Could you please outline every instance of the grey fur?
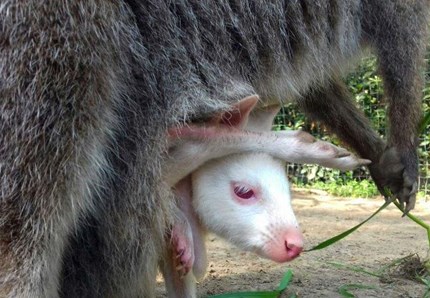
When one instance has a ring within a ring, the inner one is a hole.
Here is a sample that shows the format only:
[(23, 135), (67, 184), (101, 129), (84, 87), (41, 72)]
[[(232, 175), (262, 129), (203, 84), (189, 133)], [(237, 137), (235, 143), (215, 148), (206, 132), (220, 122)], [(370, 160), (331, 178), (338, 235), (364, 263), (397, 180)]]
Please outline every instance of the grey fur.
[[(426, 41), (427, 1), (290, 0), (280, 1), (229, 1), (197, 0), (159, 1), (57, 0), (37, 1), (2, 0), (0, 7), (0, 296), (19, 297), (153, 297), (156, 264), (163, 246), (164, 232), (170, 223), (173, 208), (170, 190), (161, 177), (161, 165), (166, 148), (165, 133), (167, 128), (189, 121), (201, 120), (256, 92), (267, 102), (297, 98), (307, 112), (318, 119), (328, 122), (338, 117), (339, 125), (327, 124), (344, 139), (350, 142), (361, 155), (374, 161), (372, 172), (380, 186), (404, 181), (401, 200), (406, 201), (414, 195), (407, 193), (417, 176), (415, 131), (419, 117), (420, 70)], [(385, 177), (378, 164), (385, 145), (346, 99), (338, 79), (350, 60), (360, 55), (364, 45), (374, 49), (380, 59), (380, 66), (390, 103), (391, 129), (388, 142), (405, 168), (397, 177)], [(331, 101), (330, 94), (339, 99), (333, 103), (321, 105), (321, 98)]]

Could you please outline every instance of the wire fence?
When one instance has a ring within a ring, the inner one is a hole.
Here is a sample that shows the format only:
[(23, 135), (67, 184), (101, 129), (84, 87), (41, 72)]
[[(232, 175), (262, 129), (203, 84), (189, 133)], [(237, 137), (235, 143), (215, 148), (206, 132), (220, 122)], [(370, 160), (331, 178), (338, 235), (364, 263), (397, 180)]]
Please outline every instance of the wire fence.
[[(364, 59), (354, 72), (345, 80), (357, 104), (370, 120), (373, 126), (383, 138), (387, 135), (386, 114), (386, 104), (383, 99), (383, 90), (382, 81), (376, 72), (376, 61), (374, 57), (369, 57)], [(287, 173), (293, 183), (297, 185), (310, 187), (317, 185), (332, 183), (339, 185), (350, 182), (360, 182), (361, 184), (369, 182), (369, 191), (368, 196), (376, 195), (377, 191), (371, 179), (368, 171), (365, 167), (349, 172), (343, 172), (336, 170), (328, 169), (314, 165), (309, 165), (289, 164), (287, 167)], [(313, 122), (309, 122), (293, 103), (283, 107), (276, 118), (274, 130), (298, 129), (302, 129), (309, 132), (317, 138), (329, 141), (336, 144), (340, 143), (338, 139), (332, 135), (322, 126)], [(428, 200), (430, 197), (430, 168), (429, 164), (430, 140), (430, 126), (427, 126), (424, 133), (420, 134), (419, 157), (420, 183), (419, 196), (423, 196)], [(429, 113), (430, 109), (430, 63), (427, 63), (426, 84), (423, 95), (423, 109), (425, 113)]]

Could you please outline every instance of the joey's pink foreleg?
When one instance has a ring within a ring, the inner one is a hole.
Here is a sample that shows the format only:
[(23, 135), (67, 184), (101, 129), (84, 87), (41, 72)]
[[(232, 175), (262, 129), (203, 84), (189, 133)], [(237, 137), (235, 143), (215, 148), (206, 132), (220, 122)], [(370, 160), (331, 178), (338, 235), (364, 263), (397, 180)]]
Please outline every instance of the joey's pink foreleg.
[(242, 130), (233, 127), (219, 126), (203, 126), (191, 125), (186, 127), (173, 129), (169, 131), (170, 144), (169, 149), (169, 159), (166, 164), (166, 178), (169, 185), (173, 185), (209, 160), (236, 153), (253, 152), (263, 152), (285, 161), (299, 163), (313, 163), (328, 167), (344, 170), (350, 170), (362, 165), (370, 164), (369, 160), (361, 159), (344, 149), (327, 142), (317, 140), (309, 134), (303, 131), (265, 132), (254, 132)]
[(192, 236), (192, 240), (194, 260), (192, 272), (198, 281), (203, 278), (207, 268), (207, 261), (205, 241), (206, 233), (192, 205), (192, 194), (191, 175), (189, 175), (176, 184), (174, 189), (177, 199), (178, 207), (186, 220)]
[(192, 230), (186, 217), (180, 210), (176, 214), (176, 219), (172, 229), (171, 235), (172, 255), (172, 261), (176, 264), (175, 268), (179, 275), (180, 276), (184, 276), (191, 270), (194, 263), (194, 246), (193, 241)]
[(196, 291), (195, 280), (193, 274), (190, 272), (194, 263), (194, 248), (191, 228), (185, 215), (179, 209), (175, 213), (175, 221), (171, 231), (170, 240), (167, 244), (166, 250), (163, 258), (159, 265), (164, 278), (168, 297), (170, 298), (195, 297)]
[(196, 297), (196, 282), (194, 277), (191, 272), (187, 274), (183, 275), (177, 268), (178, 264), (177, 259), (176, 247), (172, 245), (167, 247), (166, 253), (164, 257), (160, 263), (160, 268), (164, 277), (167, 294), (167, 297), (172, 298), (181, 298), (183, 297), (192, 298)]
[(187, 220), (188, 225), (191, 231), (194, 257), (194, 262), (192, 265), (192, 273), (197, 280), (201, 280), (205, 275), (207, 267), (207, 259), (205, 242), (206, 232), (201, 223), (192, 205), (192, 194), (191, 175), (189, 175), (176, 184), (174, 190), (177, 197), (178, 206), (183, 215)]
[(168, 248), (168, 252), (161, 267), (164, 275), (168, 297), (196, 297), (196, 280), (200, 280), (205, 274), (207, 267), (207, 262), (205, 242), (205, 232), (201, 225), (199, 220), (192, 207), (191, 186), (191, 177), (189, 175), (177, 183), (174, 188), (174, 192), (177, 199), (177, 207), (179, 208), (176, 212), (176, 218), (172, 229), (170, 246)]
[(270, 154), (289, 162), (302, 163), (318, 164), (325, 167), (339, 169), (344, 171), (351, 170), (359, 166), (369, 164), (371, 160), (362, 159), (345, 149), (328, 142), (316, 139), (309, 134), (303, 131), (282, 131), (278, 132), (274, 132), (278, 135), (284, 135), (291, 138), (289, 145), (285, 144), (282, 148), (271, 148), (275, 151), (282, 151), (277, 154), (272, 153)]

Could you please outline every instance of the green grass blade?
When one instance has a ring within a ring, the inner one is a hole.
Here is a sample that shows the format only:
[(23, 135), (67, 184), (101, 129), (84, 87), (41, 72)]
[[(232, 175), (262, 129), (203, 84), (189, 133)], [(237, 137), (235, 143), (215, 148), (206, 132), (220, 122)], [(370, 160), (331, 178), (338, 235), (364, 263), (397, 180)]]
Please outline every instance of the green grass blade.
[(430, 280), (422, 277), (418, 275), (416, 276), (418, 280), (419, 280), (425, 285), (429, 288), (430, 288)]
[(342, 297), (347, 298), (354, 298), (355, 296), (355, 295), (349, 292), (348, 289), (342, 288), (345, 286), (343, 286), (339, 289), (339, 293)]
[(287, 288), (293, 277), (293, 273), (291, 269), (288, 269), (281, 280), (277, 290), (273, 291), (268, 291), (242, 292), (238, 292), (222, 294), (218, 295), (210, 296), (207, 298), (276, 298)]
[(308, 252), (322, 249), (331, 245), (335, 243), (349, 235), (375, 216), (381, 211), (387, 207), (391, 202), (392, 201), (387, 201), (377, 210), (369, 217), (365, 220), (352, 228), (344, 232), (325, 241), (317, 245), (310, 249), (304, 251), (304, 252)]
[(327, 262), (327, 264), (335, 266), (337, 268), (349, 270), (357, 273), (361, 273), (372, 276), (380, 278), (383, 275), (369, 271), (357, 266), (348, 265), (335, 262)]
[(238, 292), (222, 294), (218, 295), (210, 296), (207, 298), (276, 298), (280, 295), (280, 291), (262, 291), (256, 292), (258, 291), (254, 292)]
[(293, 273), (291, 269), (288, 269), (286, 273), (284, 275), (277, 289), (278, 292), (281, 293), (287, 288), (293, 277)]
[(351, 298), (355, 297), (355, 295), (349, 292), (350, 290), (359, 289), (376, 289), (376, 286), (357, 284), (346, 284), (348, 285), (344, 285), (339, 288), (339, 293), (342, 297)]

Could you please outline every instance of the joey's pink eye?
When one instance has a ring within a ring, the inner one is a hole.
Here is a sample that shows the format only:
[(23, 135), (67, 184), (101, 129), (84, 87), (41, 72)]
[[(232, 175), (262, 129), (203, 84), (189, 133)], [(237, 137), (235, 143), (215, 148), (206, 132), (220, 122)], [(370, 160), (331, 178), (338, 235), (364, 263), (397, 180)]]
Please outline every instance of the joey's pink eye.
[(249, 199), (254, 196), (254, 191), (243, 186), (235, 186), (234, 189), (234, 193), (239, 197), (243, 199)]

